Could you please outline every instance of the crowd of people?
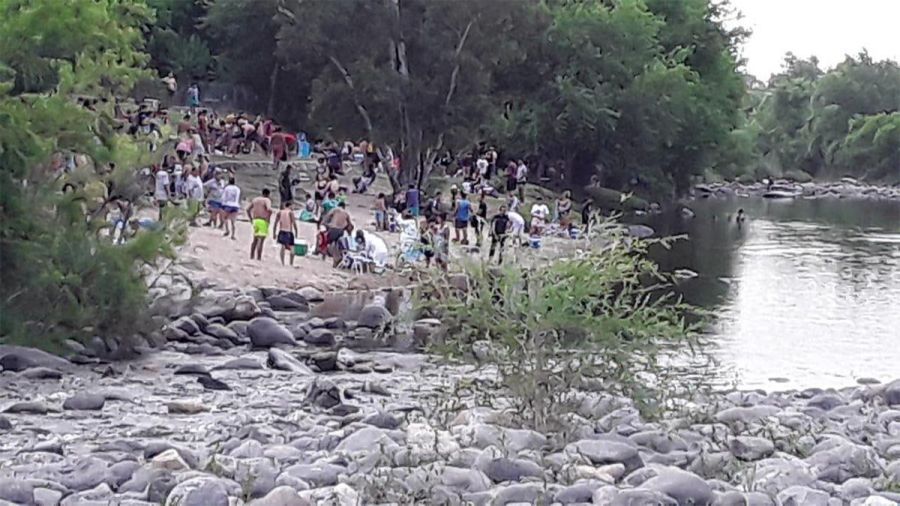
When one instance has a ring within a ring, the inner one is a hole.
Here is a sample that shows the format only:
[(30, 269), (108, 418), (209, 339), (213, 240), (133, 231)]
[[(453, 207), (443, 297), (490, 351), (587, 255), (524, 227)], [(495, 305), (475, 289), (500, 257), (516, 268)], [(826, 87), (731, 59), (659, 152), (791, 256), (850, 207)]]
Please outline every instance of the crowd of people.
[[(367, 194), (380, 174), (397, 169), (399, 162), (389, 150), (382, 151), (369, 141), (318, 144), (306, 153), (317, 159), (315, 173), (307, 188), (289, 160), (301, 152), (299, 144), (307, 139), (285, 131), (271, 119), (240, 114), (221, 115), (201, 107), (198, 88), (192, 85), (187, 94), (188, 109), (174, 118), (152, 100), (143, 102), (131, 114), (116, 108), (123, 130), (148, 141), (151, 151), (167, 145), (162, 132), (171, 132), (172, 147), (152, 169), (153, 197), (159, 209), (159, 220), (173, 205), (186, 209), (191, 225), (215, 227), (232, 240), (237, 238), (236, 220), (243, 211), (252, 225), (250, 259), (261, 260), (264, 245), (270, 234), (278, 246), (281, 263), (293, 265), (301, 221), (314, 224), (317, 231), (310, 250), (332, 260), (335, 267), (370, 269), (391, 263), (384, 240), (378, 234), (400, 233), (399, 262), (434, 264), (447, 270), (454, 243), (467, 252), (479, 250), (488, 239), (488, 257), (502, 263), (505, 250), (512, 244), (540, 248), (543, 235), (575, 237), (590, 223), (591, 201), (583, 202), (580, 226), (574, 218), (574, 204), (569, 191), (562, 194), (552, 206), (538, 195), (526, 203), (529, 168), (524, 159), (509, 159), (504, 165), (496, 147), (482, 145), (457, 159), (449, 152), (439, 160), (447, 175), (459, 180), (446, 195), (439, 190), (427, 195), (413, 184), (403, 192), (377, 193), (372, 207), (374, 227), (372, 233), (355, 224), (346, 207), (351, 194)], [(238, 175), (211, 162), (211, 155), (229, 157), (257, 152), (270, 156), (276, 173), (279, 204), (276, 208), (268, 188), (243, 207)], [(341, 183), (340, 177), (352, 178), (349, 188)], [(491, 205), (497, 206), (495, 213), (488, 213)]]

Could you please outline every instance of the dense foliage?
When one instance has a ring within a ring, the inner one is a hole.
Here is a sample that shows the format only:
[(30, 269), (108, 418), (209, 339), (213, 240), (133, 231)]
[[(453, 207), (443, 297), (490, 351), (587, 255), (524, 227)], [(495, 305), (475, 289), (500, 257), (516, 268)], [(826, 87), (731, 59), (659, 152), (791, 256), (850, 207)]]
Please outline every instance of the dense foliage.
[(0, 0), (0, 270), (0, 339), (53, 349), (65, 338), (83, 339), (96, 335), (126, 338), (143, 327), (146, 304), (146, 287), (138, 269), (172, 252), (161, 232), (142, 234), (125, 245), (115, 247), (108, 237), (105, 210), (114, 197), (135, 201), (142, 191), (134, 182), (134, 168), (142, 156), (131, 140), (115, 133), (112, 111), (113, 93), (129, 88), (141, 74), (136, 70), (147, 58), (140, 50), (143, 40), (139, 27), (146, 23), (151, 13), (140, 3), (122, 0), (32, 0)]
[(649, 243), (625, 237), (610, 223), (600, 223), (593, 233), (603, 237), (604, 246), (598, 245), (572, 257), (556, 259), (552, 264), (522, 268), (521, 264), (502, 268), (482, 263), (465, 266), (465, 289), (441, 276), (422, 283), (415, 292), (418, 307), (427, 314), (439, 317), (447, 329), (432, 345), (440, 351), (466, 359), (477, 360), (495, 370), (509, 398), (496, 399), (509, 404), (499, 407), (521, 416), (526, 425), (542, 429), (563, 422), (579, 403), (578, 391), (593, 390), (618, 393), (637, 400), (648, 414), (664, 409), (667, 395), (686, 386), (687, 377), (667, 377), (675, 368), (661, 366), (663, 356), (672, 349), (687, 350), (697, 341), (696, 328), (684, 319), (694, 309), (661, 294), (669, 292), (669, 283), (646, 254)]
[(742, 132), (756, 141), (745, 155), (751, 160), (760, 160), (757, 176), (772, 175), (802, 175), (802, 171), (814, 177), (831, 177), (850, 176), (893, 183), (900, 181), (900, 67), (894, 61), (874, 61), (864, 52), (856, 57), (850, 57), (828, 72), (821, 70), (815, 58), (804, 60), (788, 55), (782, 72), (772, 77), (767, 86), (756, 88), (751, 92), (756, 103)]
[[(369, 138), (393, 148), (403, 167), (396, 184), (427, 179), (437, 156), (449, 151), (457, 156), (480, 142), (497, 144), (506, 156), (530, 156), (536, 168), (554, 166), (566, 184), (585, 183), (595, 174), (608, 186), (657, 192), (684, 191), (691, 178), (716, 165), (729, 150), (729, 133), (738, 121), (744, 86), (734, 54), (742, 32), (723, 29), (721, 6), (708, 0), (664, 1), (657, 0), (579, 1), (543, 0), (365, 0), (282, 2), (275, 0), (219, 0), (208, 4), (191, 0), (151, 0), (167, 21), (151, 30), (151, 51), (173, 31), (187, 48), (198, 33), (215, 57), (217, 77), (252, 89), (253, 105), (288, 124), (334, 140)], [(162, 72), (179, 71), (174, 62), (178, 51), (163, 48), (152, 58)], [(200, 4), (205, 10), (201, 24), (177, 21), (195, 12)], [(191, 78), (204, 59), (198, 58), (195, 65), (180, 65)]]

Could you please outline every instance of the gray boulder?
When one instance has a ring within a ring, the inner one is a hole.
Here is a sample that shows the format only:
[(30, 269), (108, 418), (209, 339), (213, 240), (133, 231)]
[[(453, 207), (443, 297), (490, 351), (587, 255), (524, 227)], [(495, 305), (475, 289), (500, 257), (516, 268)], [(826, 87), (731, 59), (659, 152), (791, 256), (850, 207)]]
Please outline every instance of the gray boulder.
[(322, 378), (316, 378), (309, 386), (307, 391), (306, 402), (307, 402), (322, 408), (327, 409), (333, 408), (342, 402), (342, 394), (340, 389), (332, 381)]
[(711, 487), (701, 478), (693, 474), (677, 468), (661, 468), (657, 470), (657, 476), (649, 479), (643, 483), (641, 487), (652, 491), (661, 493), (674, 499), (680, 504), (688, 504), (698, 506), (708, 506), (713, 503), (714, 497)]
[(898, 379), (886, 384), (882, 393), (882, 394), (886, 403), (891, 406), (896, 406), (900, 405), (900, 379)]
[(243, 341), (234, 330), (218, 323), (211, 323), (206, 327), (205, 332), (210, 335), (218, 339), (225, 339), (236, 345), (242, 344)]
[(266, 458), (255, 458), (253, 459), (238, 460), (235, 467), (234, 480), (240, 484), (242, 484), (243, 492), (253, 498), (260, 498), (266, 495), (275, 488), (275, 481), (279, 471), (273, 462)]
[(791, 486), (777, 494), (777, 500), (779, 505), (784, 506), (828, 506), (830, 497), (827, 493), (804, 486)]
[(748, 424), (757, 422), (767, 417), (776, 415), (780, 410), (776, 407), (767, 405), (760, 405), (749, 407), (736, 407), (724, 409), (715, 415), (717, 421), (728, 424), (739, 423)]
[(15, 403), (6, 408), (3, 412), (8, 413), (13, 413), (46, 414), (49, 410), (48, 406), (45, 403), (37, 401), (27, 401)]
[(746, 461), (753, 461), (762, 459), (770, 456), (775, 450), (774, 444), (769, 440), (761, 437), (749, 436), (738, 436), (728, 441), (729, 450), (737, 458)]
[(301, 497), (296, 490), (288, 486), (280, 486), (271, 491), (263, 497), (249, 502), (246, 506), (313, 506), (308, 500)]
[(357, 319), (357, 325), (360, 327), (375, 329), (384, 327), (392, 321), (393, 317), (390, 312), (384, 306), (376, 304), (366, 306), (361, 310)]
[(67, 370), (71, 368), (72, 364), (68, 360), (37, 349), (11, 345), (0, 345), (0, 369), (17, 372), (36, 367), (45, 367), (50, 369)]
[(28, 504), (32, 502), (34, 487), (25, 480), (0, 478), (0, 500), (4, 500), (16, 504)]
[(20, 374), (20, 376), (32, 380), (47, 380), (52, 379), (54, 380), (61, 379), (63, 375), (61, 371), (45, 367), (35, 367), (24, 370)]
[(379, 412), (366, 416), (361, 422), (379, 428), (391, 430), (396, 429), (401, 425), (401, 421), (391, 414), (383, 412)]
[(169, 493), (165, 502), (165, 506), (229, 506), (229, 502), (228, 489), (220, 479), (209, 477), (200, 476), (191, 478), (176, 485)]
[(818, 479), (834, 483), (842, 483), (851, 478), (856, 478), (860, 477), (873, 478), (880, 476), (883, 467), (874, 449), (869, 447), (855, 444), (845, 440), (840, 440), (830, 447), (816, 451), (822, 444), (813, 449), (813, 454), (805, 460), (812, 468)]
[(291, 333), (282, 325), (270, 318), (266, 317), (257, 317), (252, 320), (249, 325), (247, 331), (253, 346), (260, 348), (268, 348), (279, 344), (296, 345), (296, 342)]
[(308, 304), (302, 300), (298, 300), (294, 297), (290, 297), (285, 295), (278, 295), (268, 298), (267, 301), (273, 310), (278, 311), (307, 311), (309, 308)]
[(630, 444), (624, 442), (608, 440), (592, 440), (583, 440), (567, 445), (564, 452), (570, 456), (581, 456), (586, 457), (593, 465), (600, 465), (618, 463), (624, 464), (628, 473), (643, 466), (643, 462), (636, 447)]
[(0, 417), (0, 431), (7, 431), (12, 429), (13, 427), (12, 423), (5, 417), (1, 416)]
[(63, 404), (63, 409), (68, 410), (98, 410), (102, 409), (105, 403), (105, 396), (88, 392), (80, 392), (65, 400)]
[(296, 292), (308, 302), (321, 302), (324, 300), (324, 296), (321, 290), (313, 287), (303, 287)]
[(247, 356), (248, 357), (241, 357), (230, 360), (213, 368), (215, 370), (259, 370), (264, 369), (263, 364), (258, 360), (256, 358)]
[(313, 375), (314, 373), (311, 369), (289, 353), (283, 350), (275, 348), (271, 348), (268, 352), (267, 364), (270, 368), (280, 370), (308, 375)]
[(347, 468), (339, 465), (326, 463), (315, 463), (313, 464), (299, 464), (288, 467), (282, 472), (284, 474), (303, 481), (315, 488), (333, 486), (337, 484), (339, 480), (339, 476), (347, 472)]
[(200, 333), (200, 328), (196, 321), (189, 317), (185, 316), (180, 318), (171, 324), (173, 327), (180, 330), (190, 336)]
[(314, 328), (305, 334), (302, 338), (306, 343), (318, 346), (333, 346), (336, 341), (333, 331), (325, 328)]
[(543, 469), (533, 462), (523, 459), (519, 459), (497, 458), (490, 461), (481, 470), (493, 481), (497, 483), (512, 481), (516, 482), (526, 477), (539, 477), (543, 475)]
[(481, 472), (475, 469), (467, 469), (450, 466), (446, 466), (441, 475), (441, 483), (446, 486), (456, 489), (471, 493), (484, 492), (491, 486), (491, 482), (488, 477)]
[(809, 466), (801, 460), (788, 456), (781, 456), (765, 459), (757, 462), (753, 474), (754, 479), (751, 490), (762, 492), (774, 497), (780, 492), (792, 486), (810, 486), (816, 479)]

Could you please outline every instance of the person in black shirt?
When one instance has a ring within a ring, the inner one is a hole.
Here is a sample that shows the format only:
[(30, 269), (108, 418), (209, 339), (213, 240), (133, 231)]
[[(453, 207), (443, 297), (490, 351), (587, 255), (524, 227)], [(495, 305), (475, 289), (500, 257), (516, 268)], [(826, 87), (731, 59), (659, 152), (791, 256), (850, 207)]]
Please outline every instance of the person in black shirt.
[(502, 264), (502, 250), (507, 239), (510, 226), (510, 221), (507, 212), (506, 206), (501, 206), (497, 215), (492, 218), (490, 226), (491, 243), (489, 253), (489, 259), (493, 259), (496, 250), (499, 264)]
[(480, 247), (482, 239), (484, 225), (487, 223), (487, 206), (484, 193), (480, 193), (476, 211), (471, 220), (471, 224), (475, 231), (476, 241), (476, 246)]

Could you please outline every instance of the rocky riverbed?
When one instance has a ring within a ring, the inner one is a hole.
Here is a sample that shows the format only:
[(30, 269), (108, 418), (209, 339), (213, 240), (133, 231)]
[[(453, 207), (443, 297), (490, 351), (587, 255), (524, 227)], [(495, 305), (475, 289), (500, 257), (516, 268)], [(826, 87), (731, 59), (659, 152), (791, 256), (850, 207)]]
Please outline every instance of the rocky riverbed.
[(849, 178), (835, 182), (821, 182), (799, 183), (788, 181), (780, 181), (771, 187), (761, 182), (746, 184), (736, 182), (707, 184), (699, 185), (694, 188), (694, 195), (701, 198), (716, 197), (751, 196), (764, 196), (773, 191), (777, 191), (784, 195), (790, 194), (797, 197), (810, 198), (850, 198), (900, 201), (900, 185), (888, 186), (869, 185)]
[(763, 505), (893, 505), (900, 501), (900, 381), (883, 385), (872, 382), (836, 391), (768, 392), (725, 392), (696, 399), (682, 412), (652, 423), (641, 418), (632, 401), (599, 392), (581, 392), (565, 433), (544, 434), (512, 424), (513, 417), (483, 404), (475, 393), (461, 387), (484, 373), (419, 353), (395, 351), (426, 338), (441, 322), (419, 321), (407, 332), (390, 331), (392, 315), (382, 304), (370, 304), (349, 319), (313, 317), (323, 295), (314, 289), (209, 293), (197, 306), (180, 305), (162, 331), (137, 346), (138, 359), (109, 362), (101, 359), (123, 343), (99, 339), (84, 348), (73, 344), (71, 361), (16, 346), (0, 349), (0, 504), (38, 505), (292, 506), (297, 505), (441, 504)]

